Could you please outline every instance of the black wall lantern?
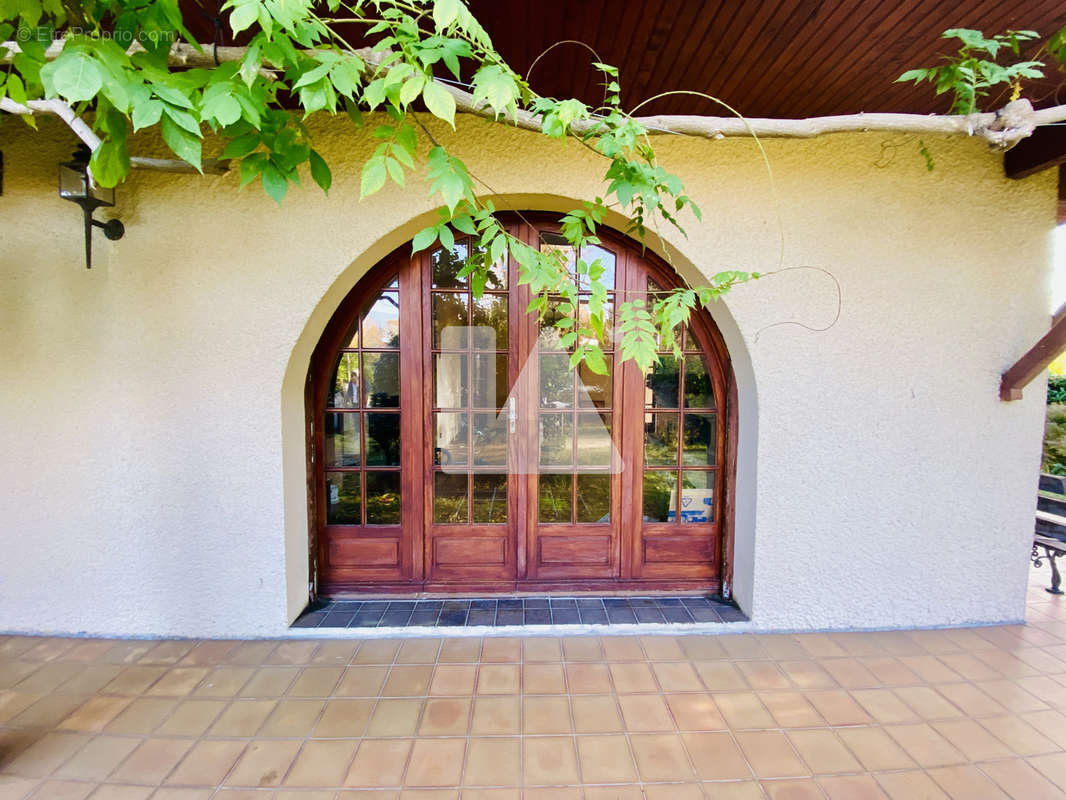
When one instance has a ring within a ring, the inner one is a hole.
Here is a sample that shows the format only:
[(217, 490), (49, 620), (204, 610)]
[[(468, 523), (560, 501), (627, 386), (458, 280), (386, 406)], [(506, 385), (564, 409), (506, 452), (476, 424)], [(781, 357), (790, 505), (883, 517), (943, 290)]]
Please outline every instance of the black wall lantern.
[(101, 187), (91, 180), (89, 169), (90, 152), (86, 146), (82, 146), (73, 153), (72, 161), (59, 163), (59, 197), (81, 205), (84, 215), (86, 268), (91, 270), (92, 256), (92, 230), (94, 226), (103, 229), (105, 237), (112, 241), (120, 239), (124, 234), (124, 226), (117, 218), (103, 222), (93, 219), (92, 215), (98, 207), (114, 207), (115, 190)]

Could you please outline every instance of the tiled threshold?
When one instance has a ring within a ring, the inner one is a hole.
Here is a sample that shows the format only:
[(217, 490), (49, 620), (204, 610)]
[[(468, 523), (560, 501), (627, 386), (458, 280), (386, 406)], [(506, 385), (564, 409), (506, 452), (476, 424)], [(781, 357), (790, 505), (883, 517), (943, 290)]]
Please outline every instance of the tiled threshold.
[(293, 628), (331, 629), (429, 627), (440, 628), (529, 626), (533, 625), (556, 626), (616, 626), (745, 622), (749, 619), (735, 606), (717, 599), (705, 597), (584, 597), (577, 598), (539, 597), (507, 597), (435, 600), (407, 600), (321, 601), (309, 607), (293, 624)]

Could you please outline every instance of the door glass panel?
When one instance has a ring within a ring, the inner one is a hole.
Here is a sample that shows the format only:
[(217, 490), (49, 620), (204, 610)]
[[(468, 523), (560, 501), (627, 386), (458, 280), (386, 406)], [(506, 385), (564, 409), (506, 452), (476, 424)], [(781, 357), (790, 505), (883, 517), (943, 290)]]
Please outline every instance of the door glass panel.
[(673, 356), (660, 356), (660, 361), (652, 366), (646, 377), (646, 403), (647, 407), (678, 409), (680, 371), (678, 359)]
[(507, 519), (507, 474), (473, 474), (473, 523), (505, 523)]
[(699, 465), (706, 466), (715, 464), (715, 422), (716, 418), (714, 414), (696, 413), (687, 412), (684, 416), (684, 433), (682, 451), (682, 464), (687, 465)]
[(468, 384), (467, 369), (467, 355), (461, 354), (446, 353), (434, 355), (435, 391), (435, 406), (442, 408), (463, 408), (467, 406), (467, 388)]
[(433, 292), (432, 297), (432, 313), (433, 347), (444, 349), (465, 349), (468, 345), (469, 315), (467, 305), (468, 294), (462, 293), (443, 293)]
[(334, 525), (358, 525), (362, 524), (361, 513), (361, 488), (359, 472), (326, 472), (326, 500), (327, 524)]
[(676, 465), (678, 461), (678, 415), (667, 413), (645, 413), (644, 457), (645, 465)]
[(342, 338), (340, 347), (343, 349), (359, 349), (359, 325), (357, 320), (349, 329)]
[(506, 354), (474, 354), (473, 359), (474, 372), (473, 377), (473, 407), (480, 408), (493, 408), (500, 409), (506, 404), (508, 393), (507, 379), (508, 359)]
[(473, 301), (473, 318), (474, 334), (473, 348), (485, 350), (506, 350), (508, 346), (508, 327), (507, 304), (508, 299), (506, 295), (493, 295), (485, 294), (480, 298)]
[(399, 388), (399, 353), (363, 353), (363, 361), (365, 373), (364, 390), (364, 406), (375, 408), (398, 407), (400, 403)]
[(439, 412), (434, 415), (435, 419), (435, 438), (434, 463), (445, 468), (467, 465), (468, 416), (464, 412)]
[[(598, 245), (586, 245), (582, 248), (581, 255), (582, 259), (591, 268), (597, 260), (602, 271), (598, 280), (609, 289), (613, 289), (615, 285), (616, 257), (614, 253)], [(582, 288), (588, 287), (588, 279), (582, 278)]]
[(399, 413), (366, 413), (365, 417), (366, 427), (366, 462), (368, 466), (398, 466), (400, 462), (400, 426), (401, 418)]
[(605, 359), (608, 374), (601, 375), (594, 372), (583, 362), (577, 366), (578, 383), (577, 396), (578, 406), (588, 408), (610, 408), (612, 403), (613, 358), (606, 354)]
[(435, 523), (446, 524), (462, 524), (468, 521), (467, 505), (468, 501), (467, 490), (467, 474), (452, 474), (437, 472), (434, 477), (434, 501), (433, 514)]
[[(602, 336), (582, 335), (579, 339), (584, 343), (590, 344), (598, 341), (601, 347), (605, 349), (610, 348), (613, 337), (613, 303), (609, 301), (602, 304), (601, 314), (603, 326)], [(581, 328), (588, 328), (593, 330), (591, 323), (591, 309), (588, 300), (580, 300), (579, 305), (579, 321)]]
[(611, 503), (611, 476), (606, 474), (578, 474), (576, 478), (576, 521), (580, 523), (609, 523), (611, 519), (610, 511)]
[(468, 246), (464, 243), (456, 243), (453, 249), (449, 251), (442, 248), (433, 252), (431, 256), (432, 282), (433, 288), (467, 288), (467, 278), (461, 278), (457, 275), (462, 269), (468, 256)]
[(677, 478), (677, 471), (645, 471), (643, 478), (643, 518), (645, 522), (662, 522), (673, 521), (675, 517)]
[(473, 446), (474, 464), (481, 466), (506, 466), (508, 458), (508, 426), (506, 414), (486, 413), (476, 413), (472, 415), (473, 421)]
[(611, 436), (611, 414), (583, 413), (577, 415), (577, 464), (585, 466), (610, 466), (612, 445)]
[(684, 404), (686, 408), (714, 408), (713, 390), (710, 376), (707, 371), (702, 355), (695, 354), (684, 356)]
[(359, 413), (335, 414), (326, 413), (324, 429), (325, 445), (325, 463), (327, 467), (341, 466), (345, 467), (360, 466), (361, 445), (360, 440), (360, 417)]
[(681, 523), (707, 523), (713, 521), (713, 510), (714, 490), (716, 473), (709, 471), (698, 471), (686, 470), (682, 472), (681, 513)]
[(544, 408), (571, 408), (573, 404), (574, 384), (574, 374), (569, 365), (569, 356), (565, 354), (542, 354), (539, 361), (540, 401), (540, 406)]
[(538, 490), (539, 521), (543, 523), (559, 523), (570, 524), (572, 516), (571, 512), (572, 506), (572, 476), (568, 474), (540, 474), (538, 480)]
[(391, 291), (384, 291), (373, 303), (364, 316), (362, 328), (363, 347), (372, 348), (399, 348), (399, 296), (397, 292)]
[(401, 517), (401, 477), (399, 472), (366, 471), (366, 521), (368, 525), (376, 524), (391, 525), (399, 524)]
[(539, 439), (540, 443), (540, 465), (569, 465), (573, 463), (573, 419), (571, 414), (552, 414), (541, 412), (540, 417)]
[(338, 358), (332, 385), (333, 389), (327, 401), (327, 406), (335, 408), (351, 408), (358, 407), (360, 394), (358, 382), (359, 376), (359, 354), (354, 352), (342, 352)]

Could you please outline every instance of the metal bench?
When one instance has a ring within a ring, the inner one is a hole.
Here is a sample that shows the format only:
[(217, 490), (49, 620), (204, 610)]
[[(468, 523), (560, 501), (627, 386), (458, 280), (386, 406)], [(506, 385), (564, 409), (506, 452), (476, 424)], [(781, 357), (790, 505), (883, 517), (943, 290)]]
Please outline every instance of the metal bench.
[[(1053, 594), (1063, 594), (1061, 587), (1061, 576), (1055, 560), (1066, 552), (1066, 540), (1055, 538), (1044, 533), (1039, 528), (1052, 528), (1066, 532), (1066, 517), (1039, 510), (1035, 512), (1038, 529), (1034, 536), (1032, 554), (1031, 558), (1035, 567), (1040, 568), (1045, 558), (1049, 563), (1051, 570), (1051, 586), (1045, 590)], [(1042, 555), (1040, 549), (1044, 551)]]

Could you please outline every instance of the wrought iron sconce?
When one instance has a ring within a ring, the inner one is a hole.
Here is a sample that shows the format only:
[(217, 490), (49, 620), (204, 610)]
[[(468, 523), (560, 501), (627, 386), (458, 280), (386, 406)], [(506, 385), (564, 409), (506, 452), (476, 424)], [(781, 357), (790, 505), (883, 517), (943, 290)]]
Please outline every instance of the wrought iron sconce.
[(92, 258), (92, 230), (94, 226), (102, 229), (107, 239), (114, 241), (122, 238), (124, 234), (124, 226), (117, 218), (103, 222), (93, 219), (93, 213), (99, 207), (114, 207), (115, 190), (100, 187), (91, 178), (89, 167), (90, 151), (83, 146), (74, 152), (72, 160), (59, 164), (59, 196), (81, 206), (84, 215), (86, 268), (91, 270)]

